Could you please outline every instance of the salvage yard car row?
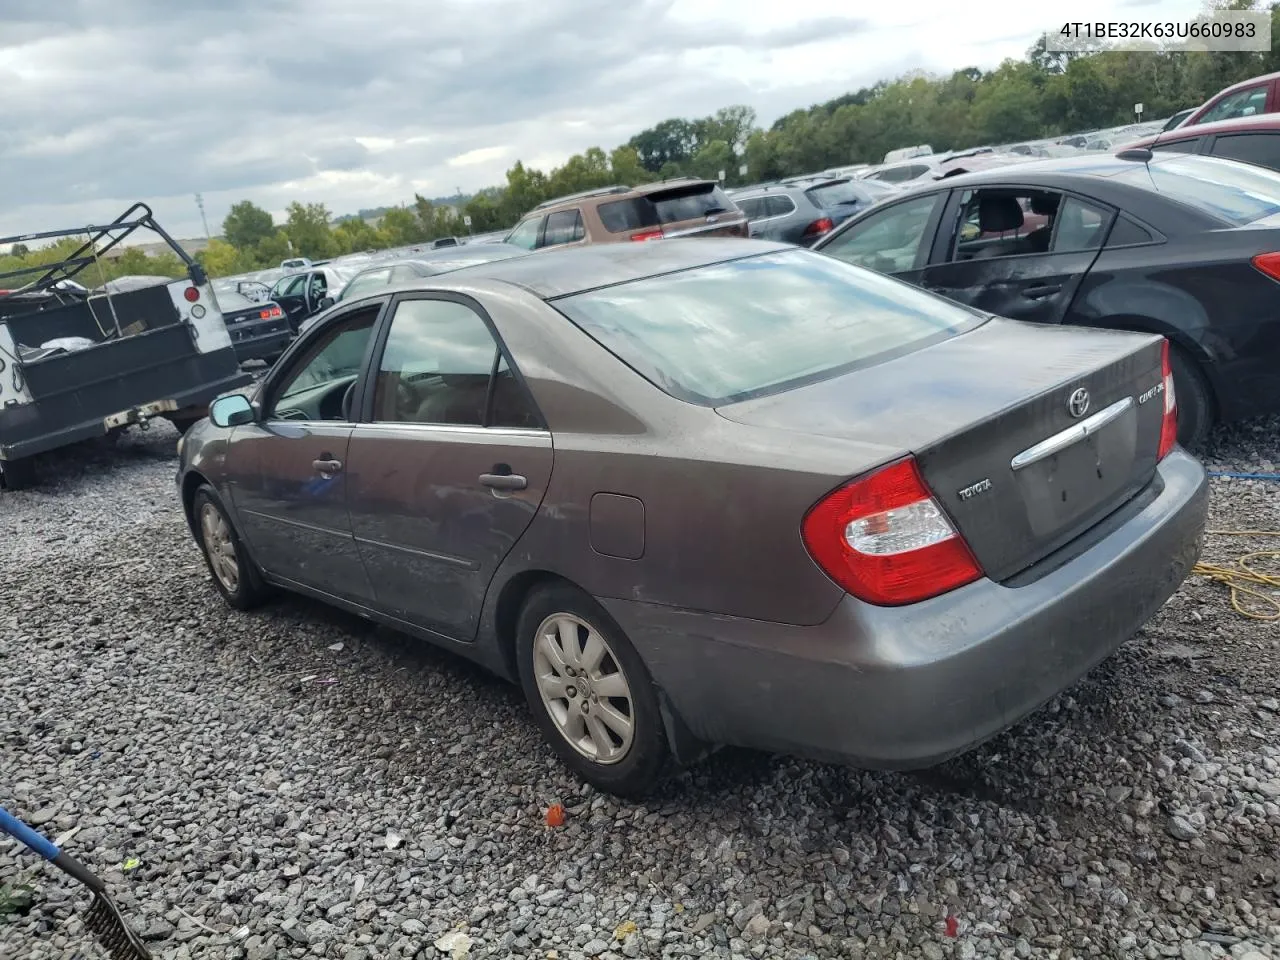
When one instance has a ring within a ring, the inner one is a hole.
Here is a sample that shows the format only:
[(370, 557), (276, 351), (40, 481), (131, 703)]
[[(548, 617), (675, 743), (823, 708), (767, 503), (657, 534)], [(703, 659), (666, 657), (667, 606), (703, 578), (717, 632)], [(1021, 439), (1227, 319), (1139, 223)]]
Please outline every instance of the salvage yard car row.
[[(997, 735), (1110, 654), (1175, 591), (1198, 557), (1206, 510), (1205, 472), (1176, 442), (1198, 443), (1214, 421), (1242, 416), (1275, 399), (1275, 216), (1280, 213), (1280, 175), (1227, 160), (1124, 154), (1009, 164), (948, 176), (859, 209), (809, 250), (746, 238), (747, 220), (714, 181), (683, 180), (647, 188), (606, 188), (545, 203), (514, 229), (506, 249), (432, 251), (439, 267), (375, 261), (336, 295), (327, 264), (310, 264), (249, 305), (299, 332), (259, 384), (224, 397), (180, 440), (179, 496), (218, 589), (232, 606), (250, 608), (279, 588), (305, 593), (449, 648), (520, 684), (550, 745), (585, 781), (626, 796), (647, 793), (668, 767), (728, 743), (884, 768), (929, 766)], [(1045, 654), (1044, 635), (1073, 638)], [(1232, 288), (1232, 310), (1211, 292)]]

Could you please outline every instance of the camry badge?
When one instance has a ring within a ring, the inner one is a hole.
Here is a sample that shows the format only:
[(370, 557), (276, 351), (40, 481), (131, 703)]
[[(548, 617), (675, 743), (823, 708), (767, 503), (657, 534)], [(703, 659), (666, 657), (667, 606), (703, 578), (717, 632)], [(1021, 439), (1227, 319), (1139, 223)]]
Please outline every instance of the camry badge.
[(1080, 418), (1087, 412), (1090, 406), (1090, 397), (1088, 392), (1085, 388), (1081, 387), (1072, 392), (1067, 402), (1068, 410), (1070, 414), (1073, 418)]

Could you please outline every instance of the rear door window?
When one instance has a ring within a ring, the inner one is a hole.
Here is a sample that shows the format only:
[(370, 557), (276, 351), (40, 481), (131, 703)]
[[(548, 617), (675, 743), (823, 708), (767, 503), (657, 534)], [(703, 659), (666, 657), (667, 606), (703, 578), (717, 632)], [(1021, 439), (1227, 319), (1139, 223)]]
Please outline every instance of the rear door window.
[(633, 197), (628, 199), (612, 201), (600, 204), (597, 208), (597, 212), (604, 227), (611, 233), (621, 233), (639, 229), (655, 227), (659, 225), (658, 212), (646, 198)]
[(761, 219), (766, 216), (765, 198), (761, 197), (753, 197), (735, 200), (735, 203), (748, 219), (749, 221), (753, 221)]
[(768, 217), (780, 217), (788, 215), (792, 213), (796, 210), (796, 206), (792, 198), (783, 194), (767, 196), (766, 201), (766, 209)]
[(1062, 201), (1054, 218), (1054, 229), (1050, 252), (1064, 253), (1094, 250), (1100, 247), (1110, 215), (1109, 211), (1068, 195)]
[(913, 269), (926, 241), (926, 229), (939, 198), (938, 194), (929, 194), (882, 208), (847, 229), (821, 248), (822, 253), (846, 262), (881, 272), (894, 273)]
[(580, 210), (576, 209), (560, 211), (548, 215), (540, 246), (547, 247), (571, 243), (584, 239), (584, 228)]
[(1280, 170), (1280, 132), (1255, 132), (1253, 133), (1229, 134), (1216, 136), (1211, 151), (1212, 155), (1265, 167), (1272, 170)]

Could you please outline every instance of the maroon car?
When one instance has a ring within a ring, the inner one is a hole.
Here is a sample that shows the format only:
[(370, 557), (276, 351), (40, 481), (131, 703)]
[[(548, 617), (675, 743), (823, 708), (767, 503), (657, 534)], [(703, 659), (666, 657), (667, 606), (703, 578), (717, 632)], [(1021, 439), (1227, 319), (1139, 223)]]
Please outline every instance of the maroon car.
[(1271, 73), (1246, 80), (1224, 88), (1198, 108), (1183, 122), (1182, 127), (1187, 127), (1237, 118), (1280, 112), (1280, 73)]
[(1280, 171), (1280, 113), (1265, 114), (1181, 127), (1128, 144), (1124, 149), (1144, 148), (1163, 153), (1179, 152), (1214, 156), (1248, 163)]

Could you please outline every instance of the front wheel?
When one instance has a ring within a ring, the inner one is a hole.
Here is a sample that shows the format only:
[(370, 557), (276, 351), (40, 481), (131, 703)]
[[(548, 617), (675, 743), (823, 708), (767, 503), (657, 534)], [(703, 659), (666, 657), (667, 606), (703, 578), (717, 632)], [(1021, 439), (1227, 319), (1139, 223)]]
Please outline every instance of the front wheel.
[(270, 595), (270, 591), (247, 553), (213, 487), (205, 483), (196, 491), (192, 507), (198, 544), (201, 548), (216, 588), (230, 606), (240, 610), (247, 610), (262, 604)]
[(527, 600), (518, 622), (518, 664), (523, 690), (539, 728), (561, 760), (584, 780), (603, 791), (625, 798), (640, 798), (661, 780), (669, 755), (655, 685), (639, 655), (612, 618), (593, 600), (575, 587), (554, 584), (537, 590)]

